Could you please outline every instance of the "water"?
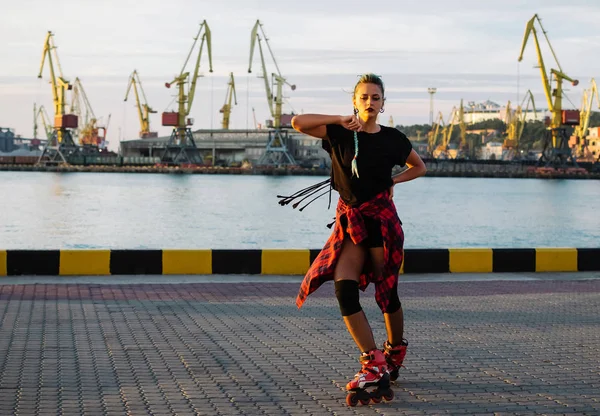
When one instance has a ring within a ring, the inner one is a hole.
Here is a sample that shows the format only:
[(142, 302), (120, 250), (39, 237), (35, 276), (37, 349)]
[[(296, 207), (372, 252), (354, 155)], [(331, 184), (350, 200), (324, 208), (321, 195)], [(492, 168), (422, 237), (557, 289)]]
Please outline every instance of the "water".
[[(93, 248), (116, 249), (210, 248), (215, 249), (320, 248), (332, 231), (325, 226), (333, 219), (337, 193), (333, 195), (332, 208), (327, 210), (327, 196), (319, 199), (302, 212), (278, 205), (276, 194), (288, 194), (327, 178), (288, 176), (189, 175), (98, 173), (0, 172), (0, 249), (76, 249)], [(588, 180), (557, 180), (466, 178), (420, 178), (414, 181), (396, 186), (394, 199), (404, 226), (407, 248), (507, 247), (600, 247), (600, 182)]]

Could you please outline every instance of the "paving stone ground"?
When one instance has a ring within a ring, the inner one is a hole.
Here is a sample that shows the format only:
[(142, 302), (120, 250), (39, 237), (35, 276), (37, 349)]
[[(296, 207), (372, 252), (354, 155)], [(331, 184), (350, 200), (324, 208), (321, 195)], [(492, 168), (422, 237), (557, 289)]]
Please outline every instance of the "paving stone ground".
[[(294, 303), (299, 284), (270, 282), (143, 284), (46, 283), (0, 285), (0, 415), (418, 415), (441, 414), (487, 415), (544, 414), (600, 414), (600, 279), (566, 280), (505, 281), (401, 282), (400, 291), (406, 318), (406, 337), (410, 343), (404, 369), (394, 389), (396, 396), (393, 402), (347, 408), (343, 387), (359, 368), (358, 352), (342, 323), (331, 283), (320, 288), (299, 311)], [(361, 298), (379, 344), (386, 340), (383, 322), (370, 289)]]

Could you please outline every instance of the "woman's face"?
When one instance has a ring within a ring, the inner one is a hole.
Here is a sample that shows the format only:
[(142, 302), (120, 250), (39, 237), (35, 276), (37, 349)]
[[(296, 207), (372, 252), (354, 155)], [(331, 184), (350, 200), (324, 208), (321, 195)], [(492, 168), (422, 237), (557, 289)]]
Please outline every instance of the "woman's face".
[(358, 110), (358, 116), (364, 121), (377, 117), (384, 104), (382, 90), (378, 85), (370, 83), (362, 83), (357, 86), (353, 100), (354, 107)]

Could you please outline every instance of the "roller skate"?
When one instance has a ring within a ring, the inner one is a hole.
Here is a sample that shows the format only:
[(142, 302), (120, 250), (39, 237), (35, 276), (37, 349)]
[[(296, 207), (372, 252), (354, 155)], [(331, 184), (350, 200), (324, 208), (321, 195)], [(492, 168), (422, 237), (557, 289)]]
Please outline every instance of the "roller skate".
[[(353, 407), (357, 405), (359, 401), (364, 405), (368, 405), (371, 400), (374, 403), (378, 403), (383, 399), (390, 402), (394, 397), (394, 393), (390, 388), (390, 381), (387, 366), (383, 352), (377, 349), (362, 354), (359, 359), (362, 368), (346, 386), (347, 393), (346, 402), (348, 405)], [(365, 389), (376, 386), (376, 389), (370, 392)]]
[(404, 338), (399, 346), (392, 347), (388, 340), (383, 344), (383, 352), (387, 363), (391, 381), (395, 381), (399, 375), (399, 369), (403, 366), (403, 362), (407, 351), (408, 341)]

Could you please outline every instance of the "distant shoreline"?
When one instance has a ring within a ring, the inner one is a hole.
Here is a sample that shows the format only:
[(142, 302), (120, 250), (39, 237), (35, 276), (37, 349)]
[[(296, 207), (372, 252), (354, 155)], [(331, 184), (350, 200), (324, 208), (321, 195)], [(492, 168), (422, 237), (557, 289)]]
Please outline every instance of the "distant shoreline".
[[(99, 165), (87, 166), (74, 165), (60, 166), (11, 165), (0, 165), (0, 171), (25, 172), (48, 172), (69, 173), (92, 172), (119, 173), (187, 174), (230, 175), (296, 176), (329, 176), (329, 169), (317, 168), (285, 167), (259, 167), (245, 168), (223, 167), (194, 167), (120, 166), (103, 166)], [(466, 162), (460, 163), (444, 163), (448, 161), (429, 162), (426, 176), (433, 177), (497, 178), (533, 178), (556, 179), (600, 179), (600, 172), (590, 172), (584, 169), (568, 169), (564, 170), (544, 169), (523, 165), (483, 165)]]

